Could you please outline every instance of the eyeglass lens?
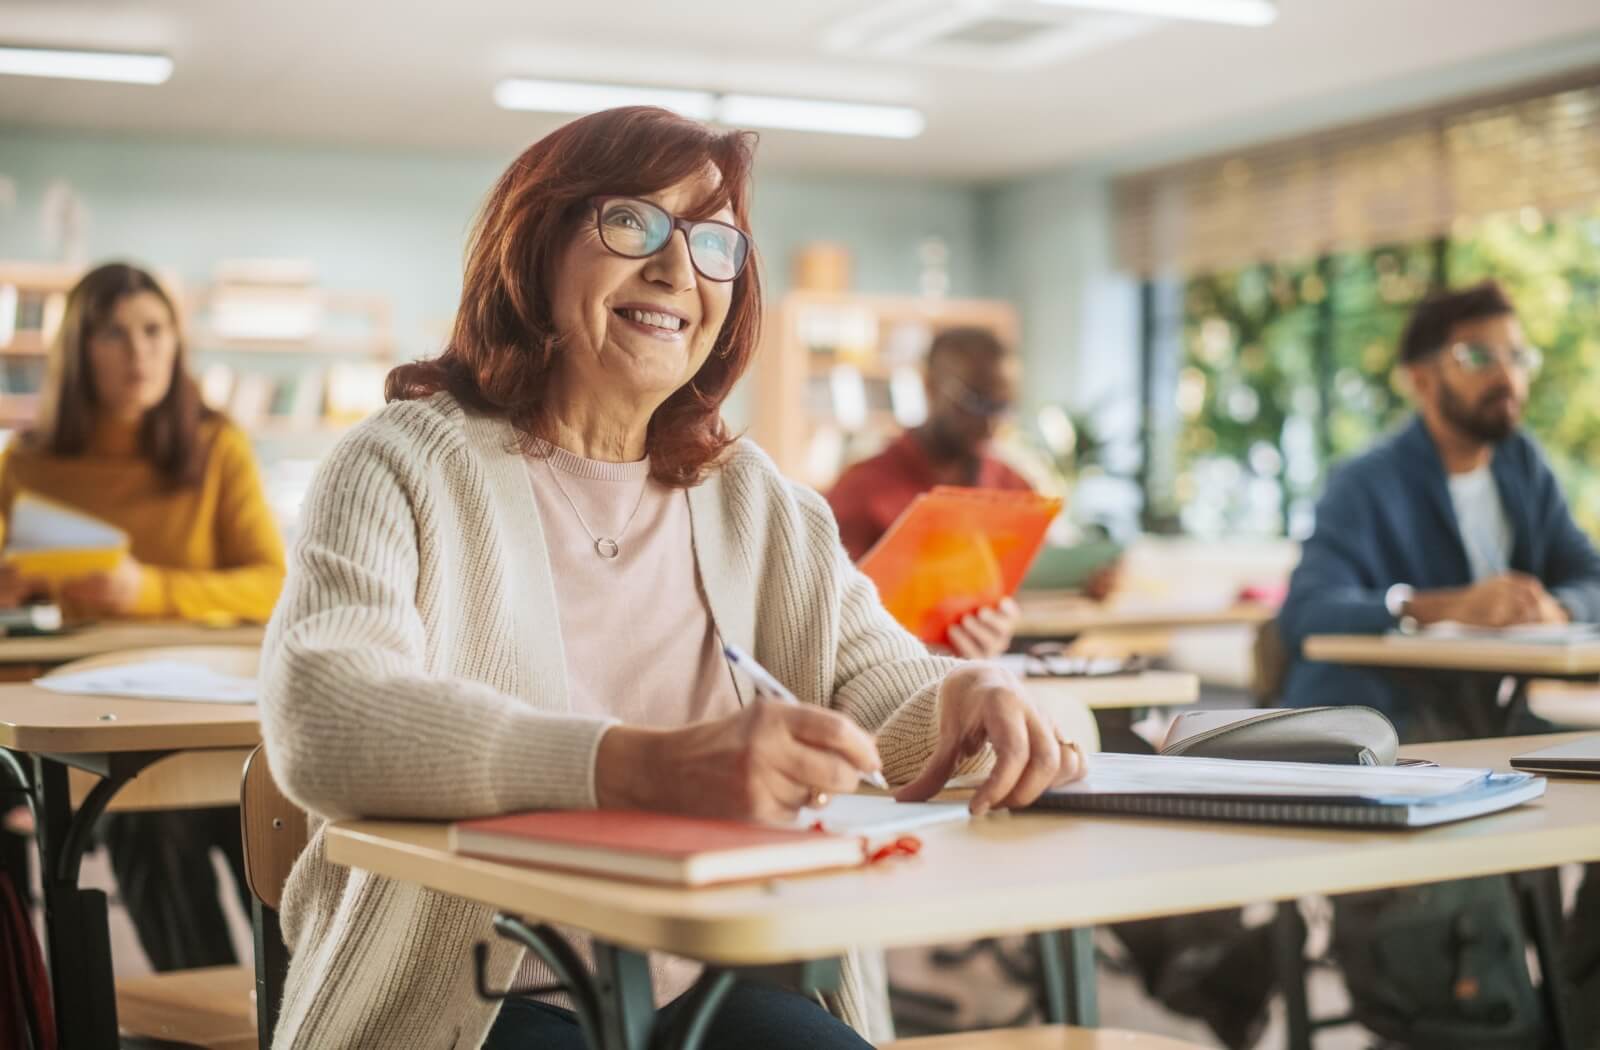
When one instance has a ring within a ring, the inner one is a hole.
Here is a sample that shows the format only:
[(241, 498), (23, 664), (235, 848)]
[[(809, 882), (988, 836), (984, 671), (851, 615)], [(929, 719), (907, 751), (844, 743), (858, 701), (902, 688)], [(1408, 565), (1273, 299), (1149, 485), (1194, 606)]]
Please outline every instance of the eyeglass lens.
[[(599, 225), (602, 241), (609, 250), (629, 258), (642, 258), (656, 253), (666, 246), (676, 227), (673, 216), (660, 207), (643, 200), (625, 198), (605, 201), (600, 210)], [(728, 224), (712, 221), (688, 223), (687, 236), (691, 262), (701, 275), (714, 281), (731, 281), (741, 272), (748, 253), (748, 240), (742, 232)]]
[(1542, 362), (1542, 356), (1539, 350), (1533, 347), (1515, 347), (1504, 351), (1479, 344), (1462, 343), (1454, 347), (1454, 355), (1458, 362), (1469, 371), (1477, 372), (1485, 370), (1497, 361), (1502, 363), (1509, 369), (1531, 374), (1537, 372)]

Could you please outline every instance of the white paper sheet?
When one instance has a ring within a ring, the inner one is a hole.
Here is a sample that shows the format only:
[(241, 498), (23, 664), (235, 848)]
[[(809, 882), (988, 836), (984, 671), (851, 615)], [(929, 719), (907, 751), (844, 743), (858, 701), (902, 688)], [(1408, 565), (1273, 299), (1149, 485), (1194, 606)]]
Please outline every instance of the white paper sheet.
[(250, 704), (258, 701), (257, 679), (222, 673), (198, 664), (173, 660), (157, 660), (110, 667), (98, 668), (34, 679), (34, 685), (65, 694), (238, 704)]
[(818, 809), (802, 809), (796, 823), (808, 828), (819, 821), (828, 833), (863, 837), (876, 844), (913, 830), (937, 824), (962, 821), (971, 818), (965, 803), (901, 803), (888, 796), (848, 794), (833, 797), (828, 806)]

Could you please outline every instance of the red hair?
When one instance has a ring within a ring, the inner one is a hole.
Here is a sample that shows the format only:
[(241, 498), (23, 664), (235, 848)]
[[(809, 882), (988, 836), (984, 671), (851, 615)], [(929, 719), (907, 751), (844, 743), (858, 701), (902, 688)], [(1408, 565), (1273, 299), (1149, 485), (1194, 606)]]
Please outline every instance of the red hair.
[[(741, 228), (748, 229), (750, 182), (756, 136), (746, 131), (719, 131), (657, 107), (625, 107), (588, 115), (559, 128), (524, 151), (499, 178), (477, 218), (469, 244), (461, 300), (447, 346), (438, 357), (399, 366), (388, 374), (386, 399), (407, 401), (445, 390), (471, 408), (505, 418), (518, 432), (524, 452), (534, 452), (538, 439), (549, 437), (551, 379), (560, 361), (549, 293), (552, 268), (597, 194), (640, 195), (661, 191), (712, 167), (721, 175), (717, 191), (687, 218), (708, 218), (727, 205)], [(656, 410), (647, 428), (646, 447), (654, 479), (681, 488), (698, 482), (736, 439), (721, 421), (720, 406), (751, 361), (760, 329), (760, 286), (753, 260), (733, 283), (730, 309), (709, 356), (691, 381), (676, 391)]]

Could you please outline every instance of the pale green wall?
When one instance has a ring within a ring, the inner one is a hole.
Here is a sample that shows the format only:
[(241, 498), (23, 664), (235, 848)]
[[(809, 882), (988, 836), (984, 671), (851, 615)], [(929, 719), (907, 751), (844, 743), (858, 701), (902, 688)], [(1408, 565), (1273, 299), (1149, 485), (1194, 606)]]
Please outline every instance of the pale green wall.
[[(464, 238), (475, 208), (510, 156), (460, 157), (431, 153), (147, 140), (0, 129), (0, 177), (14, 180), (16, 200), (8, 209), (0, 196), (0, 258), (49, 258), (40, 219), (45, 186), (58, 179), (69, 183), (88, 207), (88, 257), (130, 256), (172, 270), (187, 281), (204, 282), (218, 260), (233, 257), (311, 258), (328, 287), (383, 291), (392, 297), (405, 352), (426, 352), (421, 326), (450, 317), (456, 300)], [(949, 244), (954, 294), (976, 294), (980, 283), (978, 200), (970, 187), (919, 180), (800, 176), (758, 173), (753, 223), (770, 287), (783, 288), (794, 247), (813, 238), (843, 241), (853, 252), (858, 290), (909, 293), (918, 286), (917, 242), (936, 235)]]
[[(0, 259), (51, 259), (40, 208), (48, 185), (62, 179), (82, 198), (88, 217), (86, 244), (89, 261), (125, 256), (174, 272), (186, 282), (204, 283), (222, 258), (287, 257), (311, 259), (327, 287), (382, 292), (392, 300), (400, 352), (409, 358), (435, 352), (440, 332), (456, 306), (464, 240), (476, 207), (511, 156), (454, 156), (434, 153), (138, 139), (0, 128), (0, 179), (12, 180), (14, 202), (0, 191)], [(867, 292), (912, 293), (919, 279), (918, 243), (930, 235), (943, 239), (950, 248), (952, 295), (977, 295), (982, 285), (978, 195), (968, 186), (922, 180), (803, 176), (758, 172), (753, 225), (769, 290), (786, 287), (790, 260), (798, 244), (817, 239), (841, 241), (852, 250), (855, 288)], [(730, 420), (746, 422), (748, 395), (739, 390), (727, 406)]]

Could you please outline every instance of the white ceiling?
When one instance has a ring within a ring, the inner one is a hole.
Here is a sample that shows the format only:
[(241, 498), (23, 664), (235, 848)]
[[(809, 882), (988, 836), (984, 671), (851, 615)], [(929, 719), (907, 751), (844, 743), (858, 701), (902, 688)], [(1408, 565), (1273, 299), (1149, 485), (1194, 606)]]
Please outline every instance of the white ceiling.
[(499, 111), (489, 99), (495, 81), (509, 75), (648, 83), (917, 105), (927, 114), (927, 131), (915, 141), (889, 141), (777, 131), (763, 132), (763, 167), (974, 179), (1011, 175), (1075, 161), (1160, 153), (1283, 132), (1313, 120), (1339, 120), (1600, 59), (1600, 3), (1590, 0), (1283, 0), (1277, 24), (1261, 29), (1166, 21), (1109, 33), (1094, 47), (1031, 68), (979, 68), (843, 56), (824, 47), (831, 28), (878, 0), (453, 0), (421, 10), (390, 0), (0, 0), (0, 42), (165, 51), (176, 60), (176, 73), (165, 86), (142, 87), (0, 77), (0, 124), (194, 136), (365, 144), (503, 152), (519, 147), (567, 118)]

